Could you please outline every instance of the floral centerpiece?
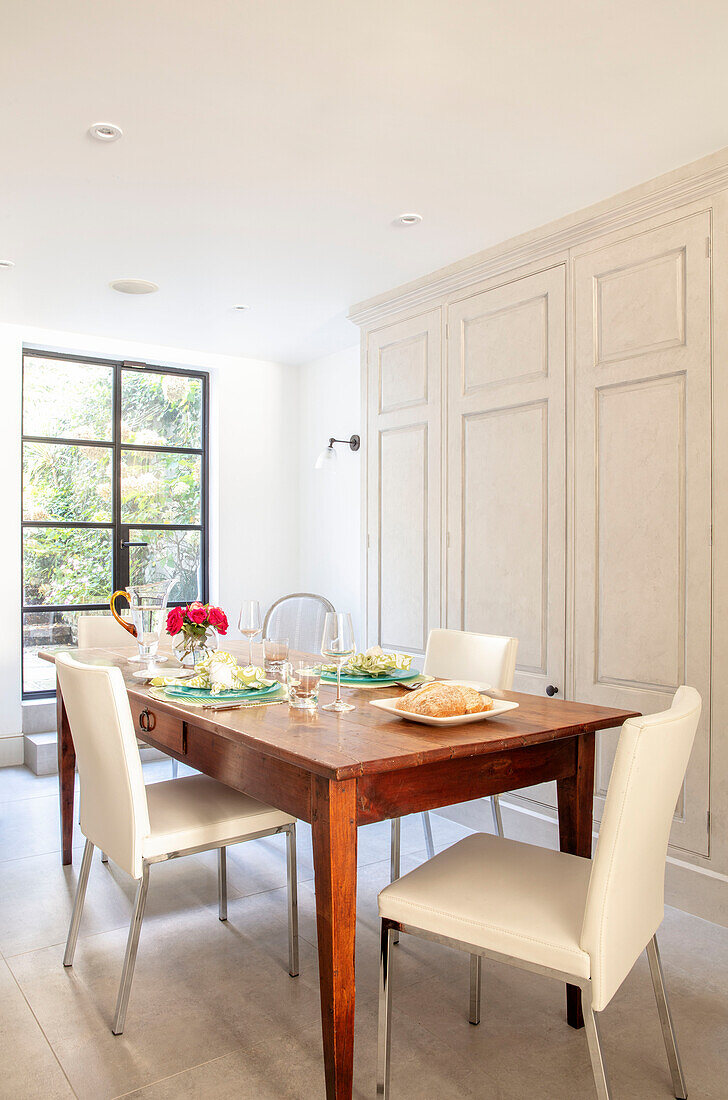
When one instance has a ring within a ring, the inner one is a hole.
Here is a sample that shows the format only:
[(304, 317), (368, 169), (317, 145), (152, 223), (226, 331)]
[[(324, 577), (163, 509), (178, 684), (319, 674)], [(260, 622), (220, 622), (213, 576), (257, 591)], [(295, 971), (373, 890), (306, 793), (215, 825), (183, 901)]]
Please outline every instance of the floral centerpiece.
[(181, 664), (194, 667), (217, 649), (217, 635), (226, 635), (228, 628), (227, 617), (220, 607), (195, 601), (184, 607), (173, 607), (169, 612), (167, 618), (167, 631), (175, 640), (175, 649)]

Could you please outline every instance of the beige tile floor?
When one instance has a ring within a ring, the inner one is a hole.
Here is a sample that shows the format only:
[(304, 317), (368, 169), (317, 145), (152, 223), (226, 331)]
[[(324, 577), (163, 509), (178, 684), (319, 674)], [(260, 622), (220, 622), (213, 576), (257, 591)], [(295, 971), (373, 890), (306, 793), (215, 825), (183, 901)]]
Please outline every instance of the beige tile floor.
[[(73, 869), (59, 866), (56, 779), (35, 777), (22, 768), (0, 769), (0, 1097), (168, 1100), (313, 1100), (323, 1095), (318, 1003), (314, 893), (309, 830), (299, 826), (301, 973), (294, 981), (286, 973), (285, 854), (281, 837), (240, 846), (229, 858), (230, 903), (228, 924), (217, 921), (215, 856), (191, 857), (152, 868), (149, 902), (125, 1034), (114, 1038), (110, 1028), (133, 891), (132, 882), (114, 866), (94, 862), (74, 969), (63, 969), (62, 953), (80, 860), (80, 835)], [(477, 1098), (484, 1100), (593, 1100), (585, 1037), (564, 1025), (563, 992), (556, 983), (494, 964), (484, 964), (483, 1022), (476, 1029), (467, 1023), (468, 958), (424, 942), (404, 939), (396, 953), (392, 1090), (394, 1100)], [(669, 909), (660, 941), (692, 1099), (724, 1100), (728, 1095), (728, 930)], [(616, 1100), (669, 1098), (670, 1084), (646, 963), (642, 958), (603, 1017), (604, 1044)], [(360, 831), (355, 1098), (374, 1097), (376, 1040), (377, 892), (388, 879), (388, 829), (378, 825)], [(420, 821), (413, 817), (403, 827), (404, 868), (424, 859)], [(433, 816), (436, 845), (443, 848), (465, 834), (464, 826)], [(147, 780), (169, 778), (168, 762), (146, 764)]]

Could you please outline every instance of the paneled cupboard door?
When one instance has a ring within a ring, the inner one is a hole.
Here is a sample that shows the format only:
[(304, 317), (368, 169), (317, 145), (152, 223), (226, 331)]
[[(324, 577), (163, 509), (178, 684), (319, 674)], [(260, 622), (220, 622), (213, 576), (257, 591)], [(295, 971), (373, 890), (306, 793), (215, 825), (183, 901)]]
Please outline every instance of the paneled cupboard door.
[[(703, 716), (670, 839), (677, 848), (708, 855), (711, 592), (711, 216), (706, 211), (582, 255), (575, 260), (575, 473), (574, 696), (580, 700), (651, 713), (667, 707), (676, 688), (684, 682), (697, 687), (703, 698)], [(598, 739), (596, 774), (597, 812), (600, 816), (618, 734), (611, 730)]]
[(564, 694), (565, 612), (565, 267), (561, 265), (511, 281), (450, 305), (448, 313), (448, 488), (447, 623), (454, 629), (518, 637), (519, 643), (514, 689), (542, 695), (550, 684)]
[(367, 643), (416, 654), (425, 652), (429, 630), (440, 624), (441, 504), (441, 423), (442, 333), (441, 311), (438, 307), (417, 318), (401, 321), (368, 334), (367, 344), (368, 486), (367, 499)]

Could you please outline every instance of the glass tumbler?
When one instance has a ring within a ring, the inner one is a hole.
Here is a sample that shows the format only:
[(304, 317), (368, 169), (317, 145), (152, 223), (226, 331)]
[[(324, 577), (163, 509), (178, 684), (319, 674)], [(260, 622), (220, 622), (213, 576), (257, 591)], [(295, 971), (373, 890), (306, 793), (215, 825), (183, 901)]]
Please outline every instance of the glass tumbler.
[(296, 709), (313, 712), (317, 710), (321, 669), (305, 660), (298, 660), (287, 664), (286, 672), (290, 706)]

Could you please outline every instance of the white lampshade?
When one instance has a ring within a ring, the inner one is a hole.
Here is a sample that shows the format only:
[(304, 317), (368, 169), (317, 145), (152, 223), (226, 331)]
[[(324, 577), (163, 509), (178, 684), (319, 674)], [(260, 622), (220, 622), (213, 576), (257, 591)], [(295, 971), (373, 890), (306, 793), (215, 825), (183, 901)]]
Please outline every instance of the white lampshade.
[(336, 452), (332, 444), (320, 452), (315, 464), (315, 469), (323, 469), (335, 462), (337, 458)]

